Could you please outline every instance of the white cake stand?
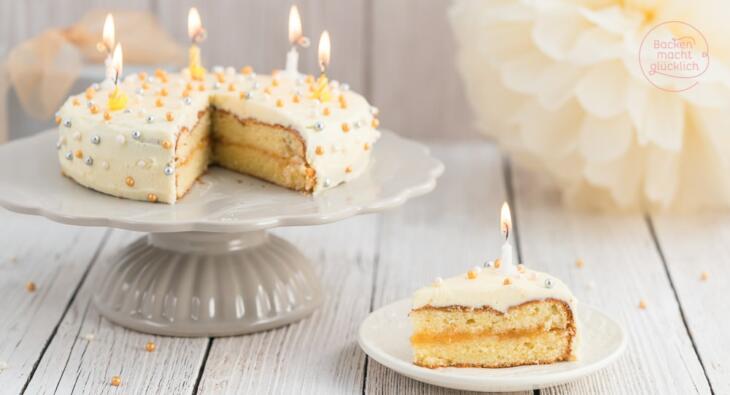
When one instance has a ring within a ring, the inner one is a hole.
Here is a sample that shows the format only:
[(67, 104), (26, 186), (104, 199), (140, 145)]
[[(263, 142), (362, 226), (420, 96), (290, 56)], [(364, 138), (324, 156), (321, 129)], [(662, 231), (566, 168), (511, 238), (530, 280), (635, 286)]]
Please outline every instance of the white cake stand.
[(110, 263), (103, 281), (93, 299), (103, 316), (125, 327), (148, 333), (179, 336), (224, 336), (249, 333), (281, 326), (302, 318), (315, 310), (322, 300), (321, 288), (307, 259), (291, 243), (267, 233), (266, 229), (282, 226), (322, 224), (398, 206), (411, 198), (431, 191), (444, 166), (430, 155), (425, 147), (386, 131), (373, 150), (373, 162), (367, 172), (356, 180), (324, 192), (315, 197), (295, 192), (219, 168), (210, 170), (189, 193), (175, 205), (153, 204), (115, 198), (82, 187), (61, 175), (55, 150), (56, 131), (47, 131), (35, 136), (0, 146), (0, 205), (17, 212), (44, 216), (58, 222), (84, 226), (100, 226), (150, 232), (120, 252), (116, 262)]

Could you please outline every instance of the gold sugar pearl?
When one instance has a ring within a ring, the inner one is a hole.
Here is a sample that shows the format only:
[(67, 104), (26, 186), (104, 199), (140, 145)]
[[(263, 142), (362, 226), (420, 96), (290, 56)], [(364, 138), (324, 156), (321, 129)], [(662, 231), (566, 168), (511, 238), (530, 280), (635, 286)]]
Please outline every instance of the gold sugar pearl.
[(148, 352), (154, 352), (156, 349), (156, 345), (154, 342), (150, 341), (148, 341), (145, 346), (145, 350)]
[(134, 187), (135, 183), (135, 179), (130, 176), (127, 176), (125, 179), (125, 184), (130, 187)]
[(81, 159), (83, 156), (83, 151), (80, 149), (79, 149), (75, 151), (74, 156), (77, 158)]
[(31, 293), (35, 292), (37, 289), (37, 288), (36, 284), (32, 281), (31, 281), (26, 284), (26, 290)]
[(345, 169), (345, 173), (349, 173), (348, 174), (352, 172), (352, 168), (351, 166), (347, 166)]
[(315, 150), (315, 154), (320, 156), (324, 154), (324, 151), (322, 147), (321, 146), (317, 146)]
[(150, 88), (150, 86), (147, 82), (143, 82), (142, 87), (143, 90), (146, 90)]
[(192, 83), (188, 82), (185, 87), (186, 90), (192, 90), (193, 88), (193, 87)]
[(159, 95), (162, 96), (168, 96), (168, 92), (169, 93), (167, 89), (165, 88), (163, 88), (159, 91)]
[(150, 193), (147, 196), (147, 200), (150, 202), (154, 203), (158, 201), (158, 196), (156, 194)]
[(250, 66), (244, 66), (240, 71), (241, 73), (245, 75), (249, 75), (253, 73), (253, 68)]
[(306, 173), (308, 177), (313, 177), (315, 174), (315, 170), (309, 167), (306, 169)]
[(139, 72), (138, 75), (139, 80), (140, 80), (144, 81), (147, 77), (147, 73), (145, 72)]
[(182, 92), (182, 96), (183, 98), (191, 96), (190, 95), (190, 90), (186, 89)]
[(165, 149), (169, 149), (172, 148), (172, 142), (168, 140), (164, 140), (161, 142), (161, 146)]
[(314, 78), (313, 75), (307, 75), (305, 79), (305, 82), (308, 84), (312, 84), (314, 82)]
[(347, 102), (344, 101), (340, 101), (340, 108), (343, 109), (347, 109), (348, 105), (347, 107)]
[(276, 106), (280, 108), (284, 106), (284, 103), (282, 99), (277, 99), (276, 102)]
[(279, 83), (278, 79), (272, 79), (271, 83), (272, 87), (278, 87), (279, 85)]
[(501, 260), (502, 259), (498, 258), (494, 261), (494, 267), (496, 268), (500, 268), (501, 266)]
[(172, 122), (174, 119), (174, 114), (171, 112), (167, 112), (166, 115), (166, 119), (168, 122)]
[(639, 304), (639, 308), (642, 309), (642, 310), (647, 308), (647, 303), (644, 299), (640, 299)]
[(121, 385), (121, 377), (119, 376), (113, 376), (111, 379), (111, 385), (117, 387)]
[(158, 67), (155, 71), (155, 76), (159, 78), (166, 78), (167, 74), (165, 71), (159, 68)]
[(242, 99), (246, 99), (247, 95), (247, 92), (242, 92), (239, 94), (239, 98)]
[(225, 75), (222, 73), (217, 73), (216, 76), (217, 81), (220, 83), (224, 83), (225, 81)]
[(700, 278), (701, 281), (707, 281), (709, 278), (709, 273), (706, 271), (705, 271), (701, 273)]
[(293, 103), (300, 103), (301, 99), (300, 99), (299, 95), (293, 95), (292, 100)]
[(341, 126), (341, 128), (344, 133), (348, 133), (350, 131), (350, 127), (348, 123), (343, 123)]
[(200, 84), (199, 86), (198, 84), (198, 91), (205, 91), (205, 86), (204, 84)]
[(518, 272), (522, 273), (526, 272), (524, 271), (526, 270), (524, 265), (523, 264), (519, 264), (515, 267), (517, 267)]
[(99, 110), (98, 106), (94, 104), (89, 109), (92, 114), (96, 114), (100, 111)]
[(512, 284), (512, 282), (510, 278), (505, 278), (503, 282), (503, 285), (508, 285)]
[(273, 93), (272, 92), (271, 88), (270, 87), (266, 87), (264, 90), (264, 93), (269, 94)]
[(370, 149), (370, 145), (368, 143), (364, 143), (363, 147), (364, 151), (368, 151)]
[(378, 127), (380, 123), (378, 119), (377, 118), (373, 118), (372, 123), (371, 121), (371, 125), (373, 128), (377, 128)]
[(323, 115), (325, 116), (329, 116), (331, 113), (331, 109), (330, 111), (329, 107), (325, 107), (322, 112)]
[(467, 272), (467, 279), (472, 280), (476, 279), (478, 277), (478, 273), (475, 271), (471, 270)]
[(80, 100), (78, 98), (74, 97), (72, 100), (72, 104), (75, 106), (79, 106), (80, 104)]
[(236, 87), (235, 84), (231, 83), (228, 86), (228, 91), (232, 92), (236, 91)]
[(156, 99), (155, 103), (156, 107), (163, 107), (164, 103), (164, 102), (161, 98), (157, 98), (159, 99)]
[(112, 119), (111, 114), (108, 112), (104, 112), (103, 116), (104, 118), (104, 120), (109, 121)]
[(583, 259), (580, 258), (576, 260), (576, 264), (575, 262), (577, 268), (583, 268), (585, 265), (585, 263)]
[(90, 87), (85, 90), (85, 96), (87, 99), (91, 99), (94, 97), (95, 91), (93, 88)]
[(62, 119), (60, 116), (56, 116), (55, 118), (55, 122), (58, 126), (61, 123)]

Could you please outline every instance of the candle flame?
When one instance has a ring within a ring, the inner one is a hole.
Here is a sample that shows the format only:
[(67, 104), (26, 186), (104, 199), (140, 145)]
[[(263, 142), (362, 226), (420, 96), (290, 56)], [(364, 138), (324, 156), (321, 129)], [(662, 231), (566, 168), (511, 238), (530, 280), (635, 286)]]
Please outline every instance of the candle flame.
[(508, 239), (510, 231), (512, 226), (512, 222), (510, 210), (509, 205), (505, 202), (504, 202), (501, 209), (500, 222), (501, 231), (506, 240)]
[(200, 15), (196, 7), (191, 7), (189, 11), (188, 18), (188, 34), (190, 38), (194, 43), (199, 42), (203, 39), (204, 31), (201, 20)]
[(318, 56), (320, 68), (323, 74), (330, 62), (330, 56), (331, 46), (329, 33), (326, 29), (321, 35), (318, 48)]
[(302, 35), (302, 28), (300, 15), (298, 9), (296, 5), (292, 5), (290, 9), (289, 18), (289, 40), (292, 45), (297, 44), (300, 39)]
[(111, 52), (114, 47), (115, 41), (115, 28), (114, 19), (112, 14), (107, 14), (103, 27), (102, 41), (105, 48), (107, 52)]
[(113, 54), (112, 58), (112, 62), (115, 72), (116, 76), (114, 81), (117, 82), (119, 78), (122, 73), (123, 65), (123, 53), (121, 44), (118, 43), (115, 48)]

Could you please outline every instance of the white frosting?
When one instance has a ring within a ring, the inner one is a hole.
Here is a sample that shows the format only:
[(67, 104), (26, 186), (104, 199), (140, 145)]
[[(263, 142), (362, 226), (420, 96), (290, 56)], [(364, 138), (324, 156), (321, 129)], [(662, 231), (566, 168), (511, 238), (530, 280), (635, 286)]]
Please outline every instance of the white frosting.
[[(363, 97), (332, 82), (332, 99), (324, 103), (312, 98), (305, 79), (292, 80), (283, 73), (274, 77), (267, 75), (242, 75), (228, 67), (223, 74), (208, 73), (204, 82), (191, 81), (188, 71), (167, 75), (167, 83), (153, 76), (143, 79), (135, 74), (125, 78), (119, 87), (128, 97), (127, 110), (111, 111), (107, 110), (107, 98), (113, 89), (108, 83), (98, 86), (90, 100), (83, 94), (68, 98), (57, 114), (60, 118), (58, 153), (63, 172), (78, 182), (95, 190), (130, 199), (145, 200), (149, 194), (154, 194), (162, 202), (174, 203), (176, 194), (175, 176), (166, 167), (175, 167), (175, 143), (182, 128), (192, 129), (198, 120), (198, 113), (211, 105), (230, 112), (241, 118), (252, 118), (262, 122), (279, 125), (296, 130), (307, 146), (306, 159), (317, 175), (315, 193), (358, 177), (367, 169), (372, 146), (381, 134), (373, 125), (374, 111)], [(98, 106), (97, 114), (90, 111), (91, 104)], [(134, 187), (127, 185), (128, 176), (134, 180)], [(110, 120), (103, 119), (106, 111), (112, 116)], [(188, 99), (181, 96), (186, 89), (189, 93)], [(340, 96), (347, 106), (341, 109)], [(168, 113), (172, 114), (173, 120), (165, 119)], [(293, 101), (295, 94), (299, 99), (299, 104)], [(173, 146), (164, 148), (167, 141)], [(159, 99), (163, 106), (155, 105)], [(139, 138), (135, 138), (135, 131), (139, 132)], [(204, 91), (197, 89), (203, 84)], [(327, 107), (330, 115), (324, 114)], [(167, 94), (161, 95), (163, 88)]]
[[(550, 298), (566, 302), (574, 313), (577, 301), (566, 285), (558, 279), (545, 273), (525, 269), (524, 272), (506, 276), (502, 270), (491, 268), (485, 268), (473, 279), (469, 279), (466, 274), (446, 279), (415, 291), (413, 298), (413, 310), (425, 306), (441, 307), (454, 306), (462, 306), (471, 308), (490, 307), (498, 311), (506, 313), (510, 307), (517, 306), (528, 301), (543, 300)], [(551, 287), (546, 287), (546, 280), (551, 281)], [(506, 277), (510, 282), (509, 286), (504, 284)]]

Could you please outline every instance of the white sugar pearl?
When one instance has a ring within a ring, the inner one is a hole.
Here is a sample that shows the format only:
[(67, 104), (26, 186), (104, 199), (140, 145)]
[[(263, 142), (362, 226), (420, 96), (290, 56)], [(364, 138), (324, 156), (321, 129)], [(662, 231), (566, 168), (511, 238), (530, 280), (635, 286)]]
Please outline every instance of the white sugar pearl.
[(122, 145), (126, 143), (126, 137), (123, 135), (120, 134), (116, 136), (116, 140), (118, 144)]
[(79, 141), (81, 140), (81, 133), (77, 131), (72, 134), (73, 139)]
[(147, 167), (146, 166), (147, 164), (145, 160), (140, 160), (137, 162), (137, 166), (141, 168)]
[(443, 278), (439, 277), (436, 277), (433, 282), (433, 285), (436, 286), (440, 286), (442, 285), (444, 281)]

